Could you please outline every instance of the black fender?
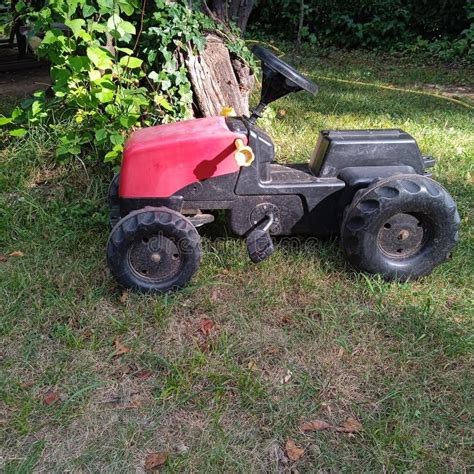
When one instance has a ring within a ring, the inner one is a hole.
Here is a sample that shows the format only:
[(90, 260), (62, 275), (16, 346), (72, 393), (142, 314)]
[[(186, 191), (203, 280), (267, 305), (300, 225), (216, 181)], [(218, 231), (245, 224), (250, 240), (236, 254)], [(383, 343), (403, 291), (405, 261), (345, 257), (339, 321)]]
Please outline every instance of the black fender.
[(380, 179), (402, 174), (407, 175), (414, 174), (418, 174), (414, 168), (410, 166), (403, 165), (395, 166), (371, 166), (349, 167), (344, 168), (338, 175), (338, 179), (342, 180), (346, 184), (345, 188), (341, 191), (338, 208), (341, 212), (352, 200), (357, 191), (370, 185), (374, 182)]

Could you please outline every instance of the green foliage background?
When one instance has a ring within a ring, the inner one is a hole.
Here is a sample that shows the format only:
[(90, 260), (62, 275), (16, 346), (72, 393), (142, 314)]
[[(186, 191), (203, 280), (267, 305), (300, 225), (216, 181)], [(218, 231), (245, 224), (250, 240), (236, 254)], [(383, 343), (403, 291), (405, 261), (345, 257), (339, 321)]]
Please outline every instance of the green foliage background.
[[(10, 131), (10, 135), (20, 137), (26, 134), (29, 128), (42, 125), (59, 130), (60, 142), (56, 154), (61, 158), (76, 155), (101, 156), (107, 162), (115, 162), (120, 159), (125, 139), (130, 129), (184, 119), (190, 116), (192, 101), (191, 86), (183, 59), (185, 55), (202, 51), (205, 45), (204, 31), (222, 28), (198, 10), (190, 9), (186, 1), (150, 0), (142, 5), (141, 0), (48, 0), (42, 8), (30, 11), (25, 3), (19, 2), (16, 7), (33, 28), (31, 35), (45, 32), (38, 54), (52, 61), (52, 97), (47, 97), (44, 92), (39, 92), (14, 110), (11, 117), (0, 117), (0, 125), (12, 124), (15, 128)], [(228, 35), (232, 52), (244, 56), (249, 55), (242, 41)], [(58, 24), (64, 24), (69, 30), (63, 28)]]
[[(218, 30), (226, 38), (231, 53), (251, 63), (251, 56), (238, 32), (215, 22), (202, 13), (198, 0), (47, 0), (28, 4), (20, 0), (16, 5), (17, 12), (32, 29), (30, 35), (44, 35), (38, 54), (52, 62), (53, 87), (49, 96), (40, 91), (16, 108), (10, 117), (0, 116), (0, 125), (8, 125), (10, 136), (22, 138), (32, 127), (47, 126), (60, 139), (56, 155), (61, 159), (73, 156), (91, 157), (115, 164), (120, 161), (126, 136), (135, 128), (190, 118), (192, 107), (192, 90), (184, 60), (187, 54), (201, 52), (205, 45), (205, 32)], [(376, 49), (380, 51), (402, 50), (411, 54), (421, 53), (442, 61), (471, 62), (474, 58), (474, 2), (464, 0), (441, 1), (418, 0), (304, 0), (303, 40), (320, 48), (332, 47)], [(251, 16), (249, 30), (251, 36), (294, 40), (299, 27), (301, 2), (294, 0), (260, 0)]]
[[(376, 49), (384, 51), (406, 51), (410, 53), (424, 52), (438, 60), (445, 61), (474, 60), (474, 2), (469, 0), (304, 0), (304, 25), (301, 36), (308, 42), (324, 46)], [(251, 18), (251, 28), (253, 33), (263, 33), (272, 36), (278, 35), (288, 39), (295, 39), (299, 24), (301, 1), (289, 0), (259, 0)]]

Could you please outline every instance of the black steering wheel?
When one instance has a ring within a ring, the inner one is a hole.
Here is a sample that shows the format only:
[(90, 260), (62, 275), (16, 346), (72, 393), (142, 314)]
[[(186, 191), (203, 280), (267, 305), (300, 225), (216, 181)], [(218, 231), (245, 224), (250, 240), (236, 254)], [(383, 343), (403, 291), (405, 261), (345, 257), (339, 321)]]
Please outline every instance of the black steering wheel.
[(265, 66), (273, 71), (281, 74), (290, 82), (299, 89), (302, 89), (314, 95), (318, 90), (318, 86), (313, 82), (301, 74), (288, 64), (266, 49), (256, 44), (252, 49), (253, 54), (259, 58)]

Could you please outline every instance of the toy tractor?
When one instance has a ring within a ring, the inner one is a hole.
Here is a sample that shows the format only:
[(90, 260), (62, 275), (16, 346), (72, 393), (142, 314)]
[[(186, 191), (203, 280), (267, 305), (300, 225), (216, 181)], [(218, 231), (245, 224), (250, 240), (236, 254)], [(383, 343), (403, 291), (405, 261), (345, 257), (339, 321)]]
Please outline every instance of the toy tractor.
[(126, 144), (120, 174), (112, 181), (109, 192), (112, 230), (107, 245), (107, 261), (112, 274), (124, 287), (144, 292), (164, 292), (177, 289), (188, 283), (198, 268), (201, 254), (198, 228), (213, 221), (215, 210), (227, 210), (232, 231), (239, 236), (245, 236), (250, 260), (260, 263), (274, 252), (273, 236), (340, 234), (342, 246), (351, 264), (358, 269), (383, 276), (387, 280), (408, 280), (429, 274), (436, 266), (448, 258), (457, 240), (460, 220), (455, 203), (447, 191), (425, 171), (434, 164), (434, 159), (422, 155), (414, 138), (400, 129), (372, 130), (329, 130), (321, 132), (309, 163), (284, 165), (275, 162), (273, 141), (256, 123), (267, 104), (289, 93), (304, 90), (315, 95), (319, 87), (266, 49), (256, 45), (252, 52), (261, 60), (263, 72), (261, 101), (249, 118), (222, 116), (189, 120), (142, 129), (132, 133)]

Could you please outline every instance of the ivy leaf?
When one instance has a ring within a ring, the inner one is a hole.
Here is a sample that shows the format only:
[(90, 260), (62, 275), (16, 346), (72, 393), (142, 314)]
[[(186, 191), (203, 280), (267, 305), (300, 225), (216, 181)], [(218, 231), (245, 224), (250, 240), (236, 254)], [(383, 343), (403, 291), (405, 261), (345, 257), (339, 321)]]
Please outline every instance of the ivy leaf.
[(205, 37), (201, 37), (197, 36), (193, 38), (194, 42), (199, 53), (202, 53), (204, 50), (204, 46), (205, 48), (206, 41)]
[(133, 35), (137, 34), (136, 33), (136, 29), (135, 26), (131, 23), (127, 21), (122, 21), (119, 26), (120, 30), (122, 30), (126, 33)]
[(17, 129), (11, 130), (9, 134), (12, 136), (16, 137), (20, 137), (24, 136), (27, 132), (27, 130), (23, 128), (19, 128)]
[(90, 63), (88, 57), (84, 56), (70, 56), (67, 61), (67, 63), (71, 69), (74, 73), (78, 73), (89, 68)]
[(123, 115), (119, 117), (119, 121), (122, 126), (128, 129), (136, 123), (139, 117), (140, 116), (136, 114), (132, 114), (128, 113), (127, 115)]
[(114, 11), (114, 0), (98, 0), (98, 4), (100, 9), (99, 11), (101, 14), (108, 13)]
[(23, 1), (18, 1), (15, 6), (15, 10), (18, 12), (22, 12), (25, 8), (26, 10), (26, 3)]
[(107, 26), (105, 23), (101, 23), (91, 22), (93, 23), (89, 23), (89, 30), (93, 32), (96, 32), (103, 33), (107, 31), (108, 31)]
[(154, 82), (159, 82), (159, 75), (156, 71), (152, 71), (148, 74), (148, 78)]
[(0, 126), (8, 124), (12, 122), (12, 118), (10, 117), (0, 116)]
[(45, 45), (52, 44), (58, 41), (58, 37), (61, 36), (57, 31), (49, 30), (48, 30), (45, 35), (41, 42), (41, 45)]
[(95, 137), (97, 141), (101, 141), (105, 140), (107, 133), (105, 129), (103, 128), (95, 131)]
[(118, 27), (122, 21), (123, 21), (119, 15), (115, 14), (114, 14), (108, 19), (107, 24), (107, 26), (109, 30), (116, 31), (118, 30)]
[(101, 79), (101, 72), (98, 70), (94, 69), (94, 70), (89, 71), (89, 78), (91, 82), (93, 82)]
[(55, 67), (51, 69), (51, 76), (52, 78), (55, 82), (55, 88), (60, 87), (66, 85), (67, 82), (71, 74), (70, 70), (63, 68)]
[(128, 55), (132, 55), (133, 54), (133, 50), (129, 48), (121, 47), (116, 47), (115, 49)]
[(65, 21), (65, 25), (69, 27), (72, 31), (74, 36), (78, 37), (80, 33), (82, 28), (85, 24), (85, 20), (81, 19), (74, 19), (72, 20), (67, 20)]
[(166, 110), (171, 111), (173, 111), (173, 107), (171, 105), (163, 96), (156, 95), (154, 98), (154, 102)]
[(11, 115), (12, 120), (15, 120), (21, 116), (23, 112), (22, 112), (21, 108), (17, 106), (13, 111)]
[(80, 145), (75, 144), (67, 142), (66, 142), (59, 145), (56, 151), (56, 155), (58, 158), (62, 157), (66, 155), (79, 155), (81, 151), (81, 149)]
[(33, 116), (37, 115), (38, 114), (42, 111), (42, 105), (43, 105), (39, 100), (38, 102), (37, 100), (33, 102), (31, 106)]
[(87, 48), (87, 56), (97, 68), (102, 69), (108, 69), (112, 68), (113, 63), (109, 52), (103, 48), (99, 47), (92, 46)]
[(131, 23), (122, 19), (119, 15), (115, 14), (109, 18), (107, 22), (107, 26), (110, 32), (114, 32), (118, 33), (115, 36), (123, 40), (128, 41), (131, 39), (130, 35), (135, 35), (136, 31), (135, 26)]
[(126, 67), (132, 69), (141, 67), (141, 66), (143, 62), (142, 60), (136, 57), (130, 56), (124, 56), (120, 59), (119, 63), (121, 66)]
[(92, 16), (93, 14), (97, 12), (96, 8), (93, 6), (88, 4), (84, 4), (82, 8), (83, 16), (85, 18)]
[(129, 16), (133, 14), (136, 6), (136, 3), (134, 6), (134, 3), (129, 0), (118, 0), (118, 2), (117, 2), (119, 7), (125, 14)]
[(112, 150), (112, 151), (107, 152), (104, 158), (104, 162), (108, 162), (113, 161), (119, 156), (119, 153), (116, 151)]
[(104, 88), (99, 92), (94, 94), (97, 99), (102, 103), (104, 103), (111, 102), (113, 99), (116, 91)]
[(155, 61), (157, 56), (157, 52), (154, 50), (147, 52), (147, 60), (149, 64), (153, 64)]
[(114, 133), (110, 135), (110, 140), (112, 144), (117, 145), (123, 145), (124, 141), (124, 137), (120, 134), (118, 133)]
[(88, 43), (92, 41), (92, 36), (84, 30), (81, 29), (79, 32), (79, 38), (80, 38), (85, 41), (84, 42)]
[(172, 85), (170, 80), (168, 79), (166, 79), (161, 81), (161, 89), (164, 91), (168, 90), (171, 86)]
[(113, 161), (119, 157), (120, 157), (123, 150), (123, 146), (119, 145), (115, 145), (112, 150), (107, 153), (104, 158), (104, 162), (108, 162)]

